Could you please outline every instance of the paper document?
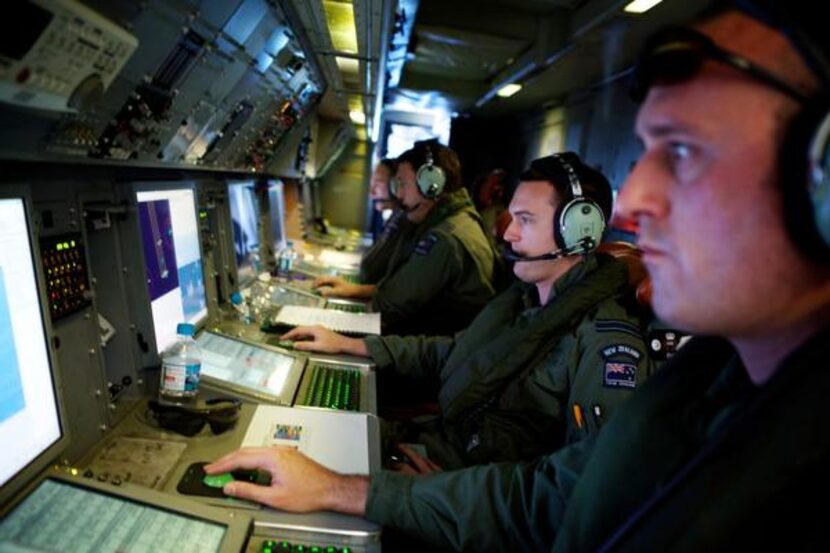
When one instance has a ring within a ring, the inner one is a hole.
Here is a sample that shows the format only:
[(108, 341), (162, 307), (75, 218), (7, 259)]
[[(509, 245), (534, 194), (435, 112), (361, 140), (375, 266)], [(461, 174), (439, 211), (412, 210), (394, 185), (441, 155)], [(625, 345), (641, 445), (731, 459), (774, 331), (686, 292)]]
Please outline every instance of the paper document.
[(296, 326), (317, 324), (341, 333), (369, 335), (367, 334), (381, 335), (381, 324), (380, 313), (355, 313), (336, 310), (303, 306), (287, 305), (282, 307), (272, 321), (276, 325)]
[(330, 469), (347, 474), (369, 474), (369, 454), (368, 415), (363, 413), (350, 413), (313, 409), (299, 409), (269, 405), (260, 405), (256, 408), (241, 447), (265, 447), (277, 445), (295, 448)]

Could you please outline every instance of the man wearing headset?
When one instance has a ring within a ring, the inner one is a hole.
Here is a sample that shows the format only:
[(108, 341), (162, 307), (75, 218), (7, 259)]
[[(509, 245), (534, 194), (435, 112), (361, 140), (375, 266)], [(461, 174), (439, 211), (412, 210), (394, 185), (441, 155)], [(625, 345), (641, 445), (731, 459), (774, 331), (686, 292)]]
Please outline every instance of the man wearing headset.
[[(646, 148), (618, 198), (622, 212), (639, 220), (644, 259), (654, 283), (653, 305), (660, 318), (705, 337), (694, 338), (626, 402), (595, 439), (585, 440), (529, 465), (499, 464), (417, 478), (381, 473), (370, 478), (337, 475), (288, 450), (238, 451), (209, 469), (219, 471), (235, 465), (262, 467), (279, 476), (272, 488), (231, 487), (226, 491), (292, 510), (334, 509), (364, 516), (457, 549), (587, 551), (823, 550), (827, 545), (825, 501), (830, 489), (830, 413), (825, 400), (830, 383), (830, 193), (830, 54), (823, 3), (795, 1), (775, 3), (757, 0), (730, 6), (690, 30), (659, 36), (649, 43), (636, 69), (642, 102), (635, 127)], [(296, 482), (315, 482), (302, 491)]]
[(403, 239), (412, 228), (406, 217), (406, 213), (399, 205), (390, 188), (390, 183), (396, 173), (397, 163), (394, 159), (382, 159), (374, 169), (370, 184), (370, 192), (369, 196), (373, 205), (373, 220), (379, 222), (373, 225), (374, 243), (362, 256), (360, 264), (359, 281), (364, 284), (377, 284), (383, 277), (385, 273), (398, 242)]
[(467, 329), (453, 337), (386, 337), (349, 338), (319, 327), (297, 327), (281, 338), (294, 340), (297, 349), (372, 357), (382, 377), (390, 371), (418, 382), (434, 382), (441, 410), (441, 417), (419, 424), (385, 428), (386, 450), (404, 441), (425, 444), (429, 461), (408, 448), (402, 448), (412, 466), (402, 470), (454, 469), (487, 462), (529, 460), (593, 433), (651, 372), (642, 332), (644, 324), (629, 286), (626, 265), (610, 256), (595, 253), (611, 212), (612, 194), (608, 179), (569, 152), (534, 160), (522, 177), (508, 209), (513, 218), (503, 237), (512, 247), (513, 270), (519, 281), (489, 303)]
[(435, 141), (420, 142), (398, 158), (397, 181), (399, 185), (396, 195), (408, 220), (416, 228), (400, 241), (391, 256), (384, 275), (377, 284), (352, 284), (339, 277), (327, 276), (316, 278), (315, 283), (323, 296), (371, 299), (373, 310), (380, 312), (384, 334), (414, 334), (449, 335), (466, 327), (482, 308), (495, 294), (499, 285), (501, 264), (492, 242), (484, 232), (482, 222), (461, 182), (460, 162), (453, 151)]

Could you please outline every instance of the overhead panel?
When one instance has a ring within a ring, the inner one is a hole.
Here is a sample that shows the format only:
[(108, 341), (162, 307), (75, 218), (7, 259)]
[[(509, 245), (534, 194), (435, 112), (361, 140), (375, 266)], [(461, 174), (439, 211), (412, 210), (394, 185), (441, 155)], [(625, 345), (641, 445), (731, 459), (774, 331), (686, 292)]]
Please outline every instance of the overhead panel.
[[(25, 42), (12, 33), (4, 42), (13, 45), (0, 52), (5, 68), (9, 54), (24, 61), (34, 56), (42, 56), (47, 42), (56, 46), (47, 52), (75, 56), (61, 66), (62, 79), (79, 79), (63, 102), (61, 117), (54, 117), (55, 108), (40, 101), (25, 79), (16, 74), (0, 92), (0, 114), (8, 124), (0, 136), (0, 157), (17, 158), (27, 152), (40, 152), (45, 158), (118, 160), (123, 163), (144, 162), (166, 165), (222, 167), (228, 169), (261, 170), (285, 137), (320, 99), (326, 82), (315, 60), (311, 46), (291, 4), (260, 0), (234, 0), (208, 3), (198, 10), (192, 2), (145, 2), (136, 8), (133, 2), (89, 0), (89, 6), (72, 0), (37, 0), (35, 4), (47, 25), (29, 25)], [(21, 117), (14, 104), (33, 96), (25, 126), (11, 123)], [(43, 81), (59, 92), (59, 80)], [(113, 57), (109, 62), (90, 52), (97, 49), (99, 55)], [(72, 17), (57, 13), (74, 9)]]

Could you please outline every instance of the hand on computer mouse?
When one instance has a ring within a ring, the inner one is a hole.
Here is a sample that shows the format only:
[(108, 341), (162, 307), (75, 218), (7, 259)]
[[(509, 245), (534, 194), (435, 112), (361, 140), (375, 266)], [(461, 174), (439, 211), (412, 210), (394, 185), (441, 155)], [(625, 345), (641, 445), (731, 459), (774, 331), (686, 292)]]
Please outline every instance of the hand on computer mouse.
[(368, 489), (368, 480), (364, 477), (339, 475), (312, 460), (293, 448), (277, 446), (258, 448), (245, 448), (235, 451), (204, 467), (206, 474), (214, 475), (238, 469), (255, 469), (269, 473), (271, 480), (267, 486), (238, 481), (226, 483), (222, 491), (228, 496), (251, 500), (276, 508), (297, 512), (304, 512), (337, 509), (354, 514), (361, 514), (360, 505), (351, 506), (339, 504), (336, 494), (342, 481), (349, 480), (363, 483), (361, 488)]

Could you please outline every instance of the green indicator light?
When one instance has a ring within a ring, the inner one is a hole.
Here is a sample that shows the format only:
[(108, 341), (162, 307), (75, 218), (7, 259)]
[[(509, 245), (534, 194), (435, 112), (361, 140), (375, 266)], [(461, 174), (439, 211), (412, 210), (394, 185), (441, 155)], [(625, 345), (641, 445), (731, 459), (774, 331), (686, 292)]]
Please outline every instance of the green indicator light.
[(62, 248), (62, 244), (59, 243), (55, 246), (57, 246), (57, 251), (62, 251), (63, 247)]
[(70, 242), (71, 246), (71, 247), (75, 247), (76, 246), (76, 242), (73, 240)]

